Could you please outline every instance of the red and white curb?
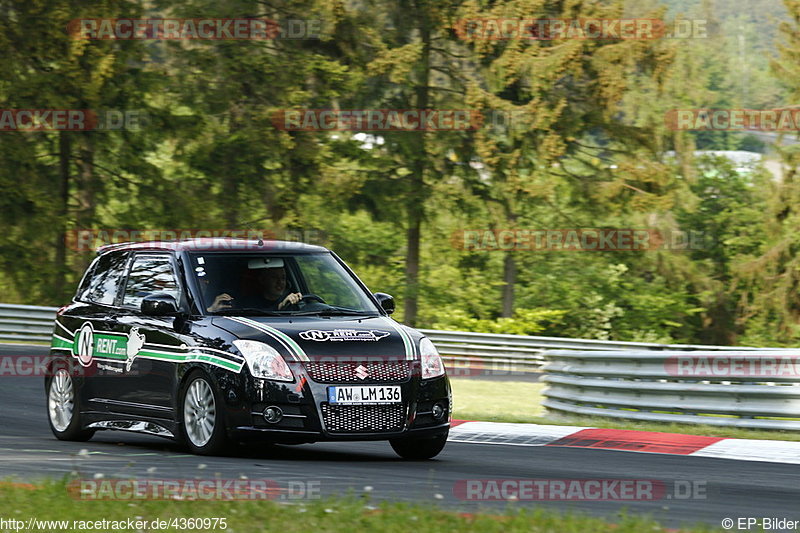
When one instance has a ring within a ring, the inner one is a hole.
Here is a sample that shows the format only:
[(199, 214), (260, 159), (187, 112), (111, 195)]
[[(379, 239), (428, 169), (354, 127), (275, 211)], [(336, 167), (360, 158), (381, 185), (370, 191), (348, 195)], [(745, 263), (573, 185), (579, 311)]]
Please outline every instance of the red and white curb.
[(522, 446), (549, 446), (586, 448), (679, 455), (686, 455), (740, 460), (800, 464), (800, 442), (768, 440), (738, 439), (642, 431), (513, 423), (501, 423), (453, 420), (449, 436), (449, 442)]

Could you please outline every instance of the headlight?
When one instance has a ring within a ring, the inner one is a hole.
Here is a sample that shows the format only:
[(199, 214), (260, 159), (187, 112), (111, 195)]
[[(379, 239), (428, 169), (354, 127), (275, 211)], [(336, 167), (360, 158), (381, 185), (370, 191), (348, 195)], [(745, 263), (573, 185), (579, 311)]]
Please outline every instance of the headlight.
[(445, 368), (442, 360), (436, 348), (430, 339), (424, 337), (420, 342), (419, 346), (422, 366), (422, 378), (425, 379), (437, 377), (443, 375), (445, 372)]
[(284, 381), (293, 381), (294, 377), (289, 367), (281, 355), (273, 348), (265, 343), (249, 340), (234, 340), (233, 343), (242, 354), (252, 375), (257, 378)]

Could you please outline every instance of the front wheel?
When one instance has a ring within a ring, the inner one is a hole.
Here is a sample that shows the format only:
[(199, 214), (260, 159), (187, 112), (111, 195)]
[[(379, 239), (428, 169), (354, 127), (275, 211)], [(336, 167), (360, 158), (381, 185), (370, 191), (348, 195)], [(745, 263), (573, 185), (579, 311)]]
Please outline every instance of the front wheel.
[(47, 396), (48, 422), (53, 433), (59, 440), (76, 441), (85, 441), (90, 439), (95, 431), (81, 428), (78, 397), (75, 386), (69, 371), (60, 367), (47, 382)]
[(390, 443), (395, 452), (404, 459), (413, 460), (425, 460), (430, 459), (438, 455), (443, 449), (447, 441), (448, 434), (446, 433), (435, 437), (421, 438), (411, 438), (391, 439)]
[(183, 386), (180, 404), (183, 435), (186, 444), (193, 453), (204, 455), (214, 455), (223, 452), (229, 446), (221, 410), (222, 405), (211, 381), (203, 374), (198, 372), (189, 377)]

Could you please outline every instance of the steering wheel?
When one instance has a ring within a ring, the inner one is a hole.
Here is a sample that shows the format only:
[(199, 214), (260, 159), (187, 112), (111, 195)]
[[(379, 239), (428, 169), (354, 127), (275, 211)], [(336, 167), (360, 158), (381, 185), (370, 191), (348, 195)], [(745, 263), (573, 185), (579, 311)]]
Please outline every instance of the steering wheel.
[(325, 300), (317, 294), (310, 293), (308, 294), (302, 295), (301, 300), (301, 301), (305, 303), (313, 301), (317, 301), (323, 304), (326, 304)]

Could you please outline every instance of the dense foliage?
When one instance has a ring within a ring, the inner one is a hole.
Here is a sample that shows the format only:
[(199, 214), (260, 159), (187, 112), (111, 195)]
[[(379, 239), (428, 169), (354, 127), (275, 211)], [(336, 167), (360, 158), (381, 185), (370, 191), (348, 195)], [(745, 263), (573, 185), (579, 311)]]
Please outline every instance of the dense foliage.
[[(115, 131), (1, 133), (0, 143), (0, 301), (54, 305), (66, 302), (92, 253), (71, 248), (67, 236), (77, 229), (266, 229), (282, 234), (289, 232), (329, 246), (351, 264), (370, 288), (397, 295), (399, 318), (417, 326), (606, 339), (671, 342), (790, 344), (800, 339), (798, 177), (799, 152), (792, 146), (776, 147), (777, 136), (669, 130), (663, 117), (671, 109), (790, 106), (800, 91), (800, 1), (751, 1), (743, 11), (723, 1), (523, 0), (374, 0), (370, 1), (318, 0), (146, 2), (119, 0), (85, 3), (68, 0), (0, 0), (0, 109), (117, 109), (147, 113), (143, 126)], [(83, 18), (198, 17), (321, 21), (319, 35), (308, 39), (236, 40), (80, 40), (64, 31), (71, 20)], [(641, 40), (490, 40), (466, 38), (457, 31), (459, 19), (623, 17), (705, 19), (709, 38)], [(538, 230), (571, 228), (643, 228), (665, 235), (699, 236), (689, 248), (639, 251), (469, 250), (459, 241), (465, 230)], [(487, 120), (475, 130), (414, 132), (290, 131), (274, 127), (275, 112), (290, 109), (429, 109), (479, 110)], [(758, 164), (743, 168), (717, 156), (695, 157), (695, 150), (756, 150), (784, 162), (782, 181)]]

